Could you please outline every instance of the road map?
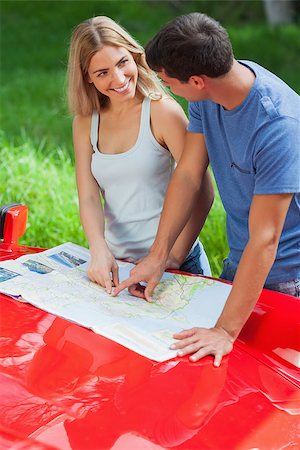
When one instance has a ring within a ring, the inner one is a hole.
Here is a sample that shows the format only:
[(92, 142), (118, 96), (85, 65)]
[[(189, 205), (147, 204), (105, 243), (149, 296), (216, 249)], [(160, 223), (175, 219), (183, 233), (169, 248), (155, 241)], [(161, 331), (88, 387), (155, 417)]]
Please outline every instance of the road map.
[[(66, 243), (37, 254), (23, 256), (16, 260), (9, 260), (0, 263), (0, 292), (10, 296), (20, 301), (25, 301), (41, 309), (79, 324), (115, 341), (155, 361), (164, 361), (175, 356), (176, 352), (168, 347), (174, 342), (173, 333), (196, 326), (201, 327), (210, 327), (214, 325), (222, 310), (232, 286), (212, 279), (165, 272), (160, 282), (154, 291), (152, 304), (132, 296), (126, 290), (120, 293), (118, 297), (111, 297), (102, 287), (88, 279), (86, 273), (90, 256), (88, 250), (73, 243)], [(134, 265), (118, 260), (120, 281), (127, 278)]]

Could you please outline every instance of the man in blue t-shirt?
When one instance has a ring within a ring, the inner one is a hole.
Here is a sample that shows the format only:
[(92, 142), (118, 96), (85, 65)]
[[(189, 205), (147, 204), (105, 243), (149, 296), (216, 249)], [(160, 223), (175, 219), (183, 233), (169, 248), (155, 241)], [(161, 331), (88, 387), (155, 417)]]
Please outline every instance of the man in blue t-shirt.
[(147, 61), (173, 93), (189, 100), (189, 123), (184, 153), (170, 183), (157, 235), (149, 256), (132, 270), (130, 278), (117, 287), (114, 296), (127, 286), (134, 295), (141, 295), (137, 285), (138, 281), (147, 281), (148, 285), (144, 293), (146, 300), (150, 300), (152, 292), (163, 272), (168, 254), (175, 240), (187, 221), (203, 176), (210, 162), (227, 216), (227, 235), (230, 250), (220, 277), (234, 282), (224, 308), (214, 328), (209, 329), (195, 328), (176, 334), (178, 342), (172, 347), (179, 350), (178, 355), (193, 354), (190, 358), (193, 362), (208, 354), (214, 354), (214, 364), (218, 367), (223, 356), (231, 351), (233, 343), (250, 314), (263, 287), (300, 297), (300, 97), (275, 75), (253, 62), (235, 60), (228, 34), (220, 24), (204, 14), (192, 13), (177, 18), (165, 26), (149, 43), (146, 48)]

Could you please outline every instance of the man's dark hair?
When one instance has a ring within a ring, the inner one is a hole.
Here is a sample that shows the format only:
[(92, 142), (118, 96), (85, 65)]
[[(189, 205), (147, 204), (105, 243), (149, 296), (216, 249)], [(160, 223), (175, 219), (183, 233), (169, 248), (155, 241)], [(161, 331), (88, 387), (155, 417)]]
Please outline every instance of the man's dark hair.
[(233, 53), (231, 43), (227, 32), (217, 21), (204, 14), (198, 13), (192, 13), (180, 16), (165, 25), (145, 47), (147, 63), (153, 70), (158, 71), (164, 70), (168, 76), (178, 79), (183, 82), (187, 82), (192, 75), (205, 75), (213, 78), (226, 74), (231, 68), (233, 61)]

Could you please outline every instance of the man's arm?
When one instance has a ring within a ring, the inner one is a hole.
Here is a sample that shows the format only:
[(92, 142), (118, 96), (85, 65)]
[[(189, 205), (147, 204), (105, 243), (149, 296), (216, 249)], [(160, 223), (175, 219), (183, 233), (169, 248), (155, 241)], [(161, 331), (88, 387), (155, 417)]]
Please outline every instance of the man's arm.
[[(189, 219), (195, 204), (200, 188), (201, 190), (202, 180), (208, 168), (208, 157), (203, 134), (193, 133), (187, 133), (184, 151), (171, 179), (167, 192), (156, 238), (149, 255), (145, 258), (132, 270), (128, 279), (121, 283), (113, 292), (114, 296), (124, 289), (129, 288), (131, 293), (137, 296), (146, 298), (146, 300), (151, 301), (151, 295), (155, 287), (158, 283), (165, 269), (168, 256), (173, 245)], [(134, 288), (141, 281), (149, 283), (143, 293)]]
[(214, 197), (214, 189), (209, 169), (208, 168), (203, 177), (201, 187), (194, 201), (194, 207), (190, 217), (182, 232), (180, 234), (175, 243), (170, 251), (166, 266), (167, 269), (178, 269), (183, 263), (188, 253), (203, 227), (213, 203)]
[[(166, 98), (151, 103), (151, 124), (153, 132), (156, 138), (161, 145), (170, 151), (177, 164), (180, 160), (183, 153), (187, 131), (188, 120), (182, 108), (174, 99)], [(203, 177), (201, 188), (198, 193), (195, 202), (195, 206), (192, 210), (189, 220), (178, 237), (169, 254), (167, 264), (167, 268), (171, 268), (178, 269), (184, 261), (193, 244), (198, 236), (204, 224), (214, 199), (214, 191), (209, 169)]]
[(214, 365), (219, 366), (223, 356), (231, 351), (232, 345), (248, 318), (261, 292), (268, 274), (274, 262), (280, 237), (286, 216), (293, 194), (275, 194), (271, 195), (255, 195), (252, 202), (249, 218), (249, 240), (245, 248), (236, 273), (231, 292), (227, 300), (223, 310), (213, 329), (195, 328), (178, 333), (174, 337), (180, 340), (171, 347), (177, 349), (180, 356), (191, 354), (190, 360), (195, 361), (207, 355), (214, 355)]

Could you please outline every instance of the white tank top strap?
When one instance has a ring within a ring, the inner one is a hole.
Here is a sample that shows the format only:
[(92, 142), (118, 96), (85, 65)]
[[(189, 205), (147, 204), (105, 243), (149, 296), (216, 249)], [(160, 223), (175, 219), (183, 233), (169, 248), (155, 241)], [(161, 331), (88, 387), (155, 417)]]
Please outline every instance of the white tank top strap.
[(94, 152), (98, 151), (98, 139), (99, 119), (99, 115), (98, 111), (93, 111), (92, 116), (91, 123), (90, 138), (91, 142)]
[(151, 98), (147, 97), (145, 97), (143, 101), (142, 108), (140, 124), (140, 134), (143, 135), (152, 142), (153, 148), (154, 148), (161, 152), (170, 154), (169, 153), (159, 142), (158, 142), (153, 134), (151, 127)]
[(150, 115), (151, 109), (150, 111), (151, 101), (149, 97), (145, 97), (142, 104), (142, 108), (140, 126), (140, 130), (143, 129), (143, 130), (148, 129), (149, 129), (150, 125)]

